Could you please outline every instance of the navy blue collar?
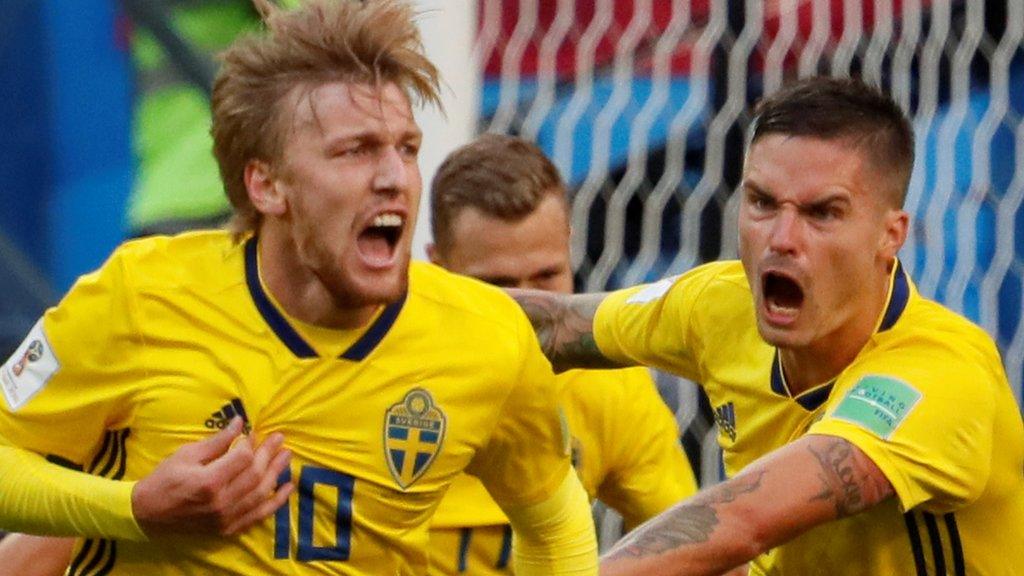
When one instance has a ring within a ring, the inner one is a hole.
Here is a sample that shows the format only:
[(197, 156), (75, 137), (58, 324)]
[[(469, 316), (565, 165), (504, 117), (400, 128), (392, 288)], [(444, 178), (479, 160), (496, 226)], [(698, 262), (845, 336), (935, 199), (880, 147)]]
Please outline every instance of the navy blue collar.
[[(257, 309), (267, 324), (283, 344), (298, 358), (315, 358), (319, 355), (298, 333), (271, 302), (260, 281), (258, 270), (258, 243), (256, 237), (252, 237), (245, 243), (245, 273), (248, 290)], [(404, 305), (408, 294), (403, 294), (399, 300), (388, 305), (361, 337), (338, 358), (353, 361), (360, 361), (367, 357), (380, 343), (392, 327)]]
[(877, 331), (882, 332), (886, 331), (892, 328), (901, 316), (909, 300), (910, 294), (910, 285), (905, 271), (900, 263), (897, 259), (890, 298), (885, 313)]
[[(892, 328), (901, 316), (909, 300), (910, 292), (909, 281), (901, 263), (897, 260), (892, 285), (891, 294), (877, 332), (883, 332)], [(798, 396), (793, 399), (806, 410), (813, 411), (820, 407), (827, 399), (835, 383), (834, 379), (826, 384)], [(774, 393), (789, 397), (778, 348), (774, 352), (771, 369), (771, 388)]]

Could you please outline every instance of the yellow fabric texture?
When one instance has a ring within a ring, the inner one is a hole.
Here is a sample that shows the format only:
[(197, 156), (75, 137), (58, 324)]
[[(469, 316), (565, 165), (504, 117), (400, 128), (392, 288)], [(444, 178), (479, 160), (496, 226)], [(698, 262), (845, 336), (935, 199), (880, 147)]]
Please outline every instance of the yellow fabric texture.
[[(529, 506), (504, 508), (513, 527), (513, 563), (515, 573), (519, 576), (597, 575), (597, 550), (589, 504), (586, 495), (575, 474), (567, 472), (555, 493), (545, 500)], [(545, 534), (542, 539), (537, 534)]]
[[(407, 298), (384, 309), (371, 324), (348, 334), (327, 335), (290, 324), (248, 268), (258, 268), (253, 238), (236, 244), (227, 232), (215, 231), (145, 239), (124, 244), (98, 272), (82, 278), (57, 307), (46, 312), (42, 325), (61, 367), (37, 393), (16, 411), (0, 410), (0, 437), (21, 448), (64, 460), (95, 474), (137, 481), (184, 443), (209, 437), (234, 415), (243, 414), (257, 439), (280, 431), (293, 455), (289, 474), (298, 489), (278, 513), (238, 537), (214, 537), (196, 532), (103, 547), (112, 574), (421, 574), (426, 573), (429, 519), (450, 482), (470, 465), (478, 469), (490, 489), (504, 505), (526, 505), (549, 500), (569, 469), (553, 375), (523, 311), (502, 291), (424, 263), (412, 264)], [(98, 550), (97, 543), (84, 542), (76, 554)]]
[[(648, 369), (634, 368), (622, 370), (574, 370), (556, 376), (561, 392), (561, 402), (572, 437), (573, 464), (590, 500), (599, 499), (623, 515), (628, 530), (697, 491), (697, 485), (693, 471), (681, 447), (676, 420), (659, 395)], [(503, 541), (500, 528), (495, 536), (490, 529), (507, 523), (507, 519), (479, 481), (474, 476), (462, 475), (453, 483), (431, 521), (431, 575), (510, 573), (511, 568), (495, 568), (496, 561), (502, 554)], [(468, 554), (463, 548), (463, 530), (468, 528), (487, 528), (470, 532)], [(459, 557), (467, 558), (459, 572)]]
[(506, 523), (502, 524), (457, 528), (431, 528), (430, 533), (431, 556), (428, 576), (462, 575), (483, 576), (507, 576), (513, 574), (511, 554), (511, 527)]
[(980, 328), (936, 303), (922, 298), (900, 266), (894, 265), (887, 304), (868, 343), (839, 376), (795, 397), (788, 392), (775, 349), (761, 339), (756, 328), (753, 300), (739, 261), (705, 264), (677, 278), (613, 293), (601, 304), (595, 319), (595, 339), (608, 358), (656, 366), (701, 382), (716, 413), (726, 472), (731, 476), (758, 457), (808, 433), (842, 436), (874, 460), (893, 485), (898, 496), (862, 514), (820, 526), (752, 562), (750, 574), (903, 574), (921, 565), (926, 573), (963, 568), (969, 574), (1010, 574), (1021, 567), (1007, 560), (1024, 558), (1024, 542), (1018, 528), (1024, 525), (1024, 425), (993, 341)]
[(79, 473), (49, 463), (36, 454), (5, 445), (0, 445), (0, 482), (3, 486), (3, 496), (0, 500), (0, 514), (4, 528), (13, 531), (51, 535), (83, 535), (139, 541), (145, 541), (146, 537), (133, 518), (131, 498), (134, 482), (115, 481)]

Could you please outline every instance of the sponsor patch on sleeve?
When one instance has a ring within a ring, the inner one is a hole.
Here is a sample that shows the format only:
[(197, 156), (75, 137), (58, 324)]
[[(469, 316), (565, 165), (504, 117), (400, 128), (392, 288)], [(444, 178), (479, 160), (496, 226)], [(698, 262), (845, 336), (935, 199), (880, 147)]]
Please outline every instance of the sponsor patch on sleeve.
[(662, 297), (672, 286), (679, 276), (672, 276), (646, 286), (630, 296), (627, 300), (627, 304), (644, 304)]
[(831, 416), (838, 419), (853, 423), (863, 427), (884, 439), (888, 439), (902, 423), (922, 397), (921, 393), (903, 381), (888, 376), (876, 375), (866, 375), (845, 395)]
[(44, 387), (61, 366), (47, 339), (40, 319), (33, 327), (26, 338), (13, 354), (0, 368), (0, 386), (9, 409), (13, 412), (19, 409)]

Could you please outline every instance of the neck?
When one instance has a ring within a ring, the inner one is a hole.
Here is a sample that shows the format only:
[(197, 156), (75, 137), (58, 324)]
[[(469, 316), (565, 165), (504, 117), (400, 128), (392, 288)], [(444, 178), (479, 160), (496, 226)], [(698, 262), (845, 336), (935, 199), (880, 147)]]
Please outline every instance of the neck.
[(890, 285), (889, 276), (885, 275), (884, 280), (873, 292), (876, 296), (858, 313), (853, 315), (831, 333), (816, 339), (807, 346), (788, 348), (779, 348), (780, 355), (787, 385), (791, 394), (796, 395), (835, 378), (855, 359), (870, 339), (887, 304)]
[(328, 288), (312, 269), (303, 263), (290, 236), (284, 234), (276, 227), (264, 225), (260, 231), (259, 246), (259, 269), (260, 277), (267, 289), (287, 314), (305, 323), (326, 328), (352, 329), (367, 325), (380, 305), (374, 304), (355, 306), (339, 304)]

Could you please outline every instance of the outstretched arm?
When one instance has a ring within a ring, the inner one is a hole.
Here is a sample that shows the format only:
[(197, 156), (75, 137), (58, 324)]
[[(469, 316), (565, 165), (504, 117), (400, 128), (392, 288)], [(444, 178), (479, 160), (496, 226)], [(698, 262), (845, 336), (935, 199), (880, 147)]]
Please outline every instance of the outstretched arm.
[(603, 293), (565, 295), (536, 290), (509, 289), (508, 291), (524, 310), (532, 323), (544, 352), (557, 372), (578, 368), (615, 368), (621, 366), (602, 355), (595, 342), (593, 331), (593, 321), (598, 307), (607, 294)]
[(875, 464), (860, 450), (843, 438), (821, 435), (808, 435), (759, 459), (733, 479), (712, 487), (677, 505), (631, 532), (604, 557), (601, 566), (601, 576), (623, 576), (635, 574), (656, 574), (671, 576), (719, 574), (740, 565), (820, 524), (859, 513), (876, 505), (894, 495), (892, 486)]

